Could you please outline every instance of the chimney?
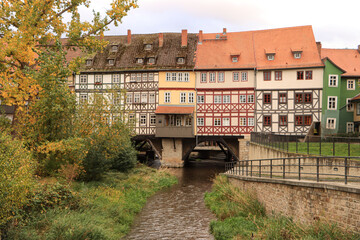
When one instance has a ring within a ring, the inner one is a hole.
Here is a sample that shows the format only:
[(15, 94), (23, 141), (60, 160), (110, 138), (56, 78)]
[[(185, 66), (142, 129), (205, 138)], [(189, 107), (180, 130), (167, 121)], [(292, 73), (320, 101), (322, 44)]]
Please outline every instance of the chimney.
[(127, 36), (127, 44), (131, 45), (129, 44), (131, 44), (131, 31), (132, 30), (128, 29)]
[(227, 31), (227, 29), (225, 28), (223, 28), (223, 35), (226, 35)]
[(181, 41), (181, 47), (187, 47), (187, 30), (182, 30)]
[(203, 40), (203, 32), (201, 29), (199, 32), (198, 39), (198, 43), (201, 44), (202, 44)]
[(163, 47), (163, 39), (164, 41), (163, 33), (159, 33), (159, 47)]
[(322, 46), (321, 42), (316, 42), (318, 53), (319, 51), (320, 58), (321, 56), (321, 52)]

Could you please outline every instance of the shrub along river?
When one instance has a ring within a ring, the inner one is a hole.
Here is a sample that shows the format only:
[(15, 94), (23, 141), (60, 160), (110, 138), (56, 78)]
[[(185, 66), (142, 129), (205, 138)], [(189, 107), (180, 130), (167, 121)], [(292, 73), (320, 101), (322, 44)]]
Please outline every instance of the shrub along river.
[(135, 220), (131, 232), (127, 235), (126, 239), (130, 240), (137, 239), (157, 239), (182, 239), (215, 239), (209, 232), (209, 222), (216, 218), (205, 205), (204, 200), (204, 193), (211, 190), (212, 180), (216, 174), (224, 171), (224, 161), (213, 159), (208, 160), (194, 161), (188, 162), (184, 168), (170, 169), (171, 172), (178, 177), (179, 183), (170, 188), (157, 193), (149, 199), (146, 205)]

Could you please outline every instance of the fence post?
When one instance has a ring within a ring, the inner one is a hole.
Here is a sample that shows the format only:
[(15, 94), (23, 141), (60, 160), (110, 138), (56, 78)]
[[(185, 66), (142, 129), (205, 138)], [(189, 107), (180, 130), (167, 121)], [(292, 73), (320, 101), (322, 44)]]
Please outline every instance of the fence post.
[(347, 160), (349, 159), (345, 158), (345, 168), (344, 166), (345, 170), (345, 177), (344, 181), (345, 179), (345, 184), (347, 184), (348, 176), (348, 161)]
[(272, 178), (272, 159), (270, 159), (270, 178)]
[(251, 178), (252, 177), (252, 173), (253, 165), (253, 161), (251, 159), (251, 163), (250, 174)]
[(261, 160), (259, 160), (259, 177), (261, 177)]
[(299, 158), (298, 161), (298, 179), (300, 182), (301, 178), (301, 158)]
[(285, 179), (285, 159), (283, 159), (283, 179)]
[(317, 182), (319, 182), (319, 158), (317, 158), (316, 162), (317, 174), (316, 172), (317, 176)]

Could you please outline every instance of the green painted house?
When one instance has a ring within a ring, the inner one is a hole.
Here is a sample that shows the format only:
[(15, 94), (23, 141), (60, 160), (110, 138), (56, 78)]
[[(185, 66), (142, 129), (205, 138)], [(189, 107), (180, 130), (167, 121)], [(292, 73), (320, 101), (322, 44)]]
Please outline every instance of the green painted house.
[(321, 134), (322, 136), (338, 134), (351, 133), (355, 132), (354, 115), (354, 105), (349, 101), (354, 97), (360, 93), (359, 79), (360, 79), (360, 49), (321, 49), (321, 56), (325, 66), (323, 84), (322, 109)]

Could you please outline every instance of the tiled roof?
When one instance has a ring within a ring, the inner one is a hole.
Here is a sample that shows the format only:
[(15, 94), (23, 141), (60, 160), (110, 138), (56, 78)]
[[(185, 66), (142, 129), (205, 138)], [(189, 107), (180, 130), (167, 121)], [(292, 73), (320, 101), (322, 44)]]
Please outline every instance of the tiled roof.
[(349, 101), (354, 102), (359, 102), (360, 100), (360, 94), (356, 95), (355, 97), (351, 98), (351, 100)]
[(190, 114), (194, 112), (194, 107), (189, 107), (171, 106), (158, 106), (155, 112), (157, 114)]
[[(255, 31), (226, 33), (226, 39), (219, 38), (221, 34), (203, 34), (203, 43), (198, 45), (196, 56), (196, 69), (224, 68), (249, 68), (268, 69), (291, 68), (319, 67), (323, 66), (316, 44), (311, 26), (301, 26), (295, 27)], [(240, 54), (238, 63), (232, 63), (230, 54), (235, 52)], [(301, 52), (301, 59), (295, 59), (292, 52)], [(275, 54), (274, 60), (268, 60), (266, 54)], [(218, 39), (216, 39), (216, 35), (218, 35)]]
[(344, 76), (360, 76), (360, 54), (358, 50), (356, 49), (330, 49), (322, 48), (321, 53), (321, 57), (323, 58), (327, 58), (346, 72), (341, 75)]

